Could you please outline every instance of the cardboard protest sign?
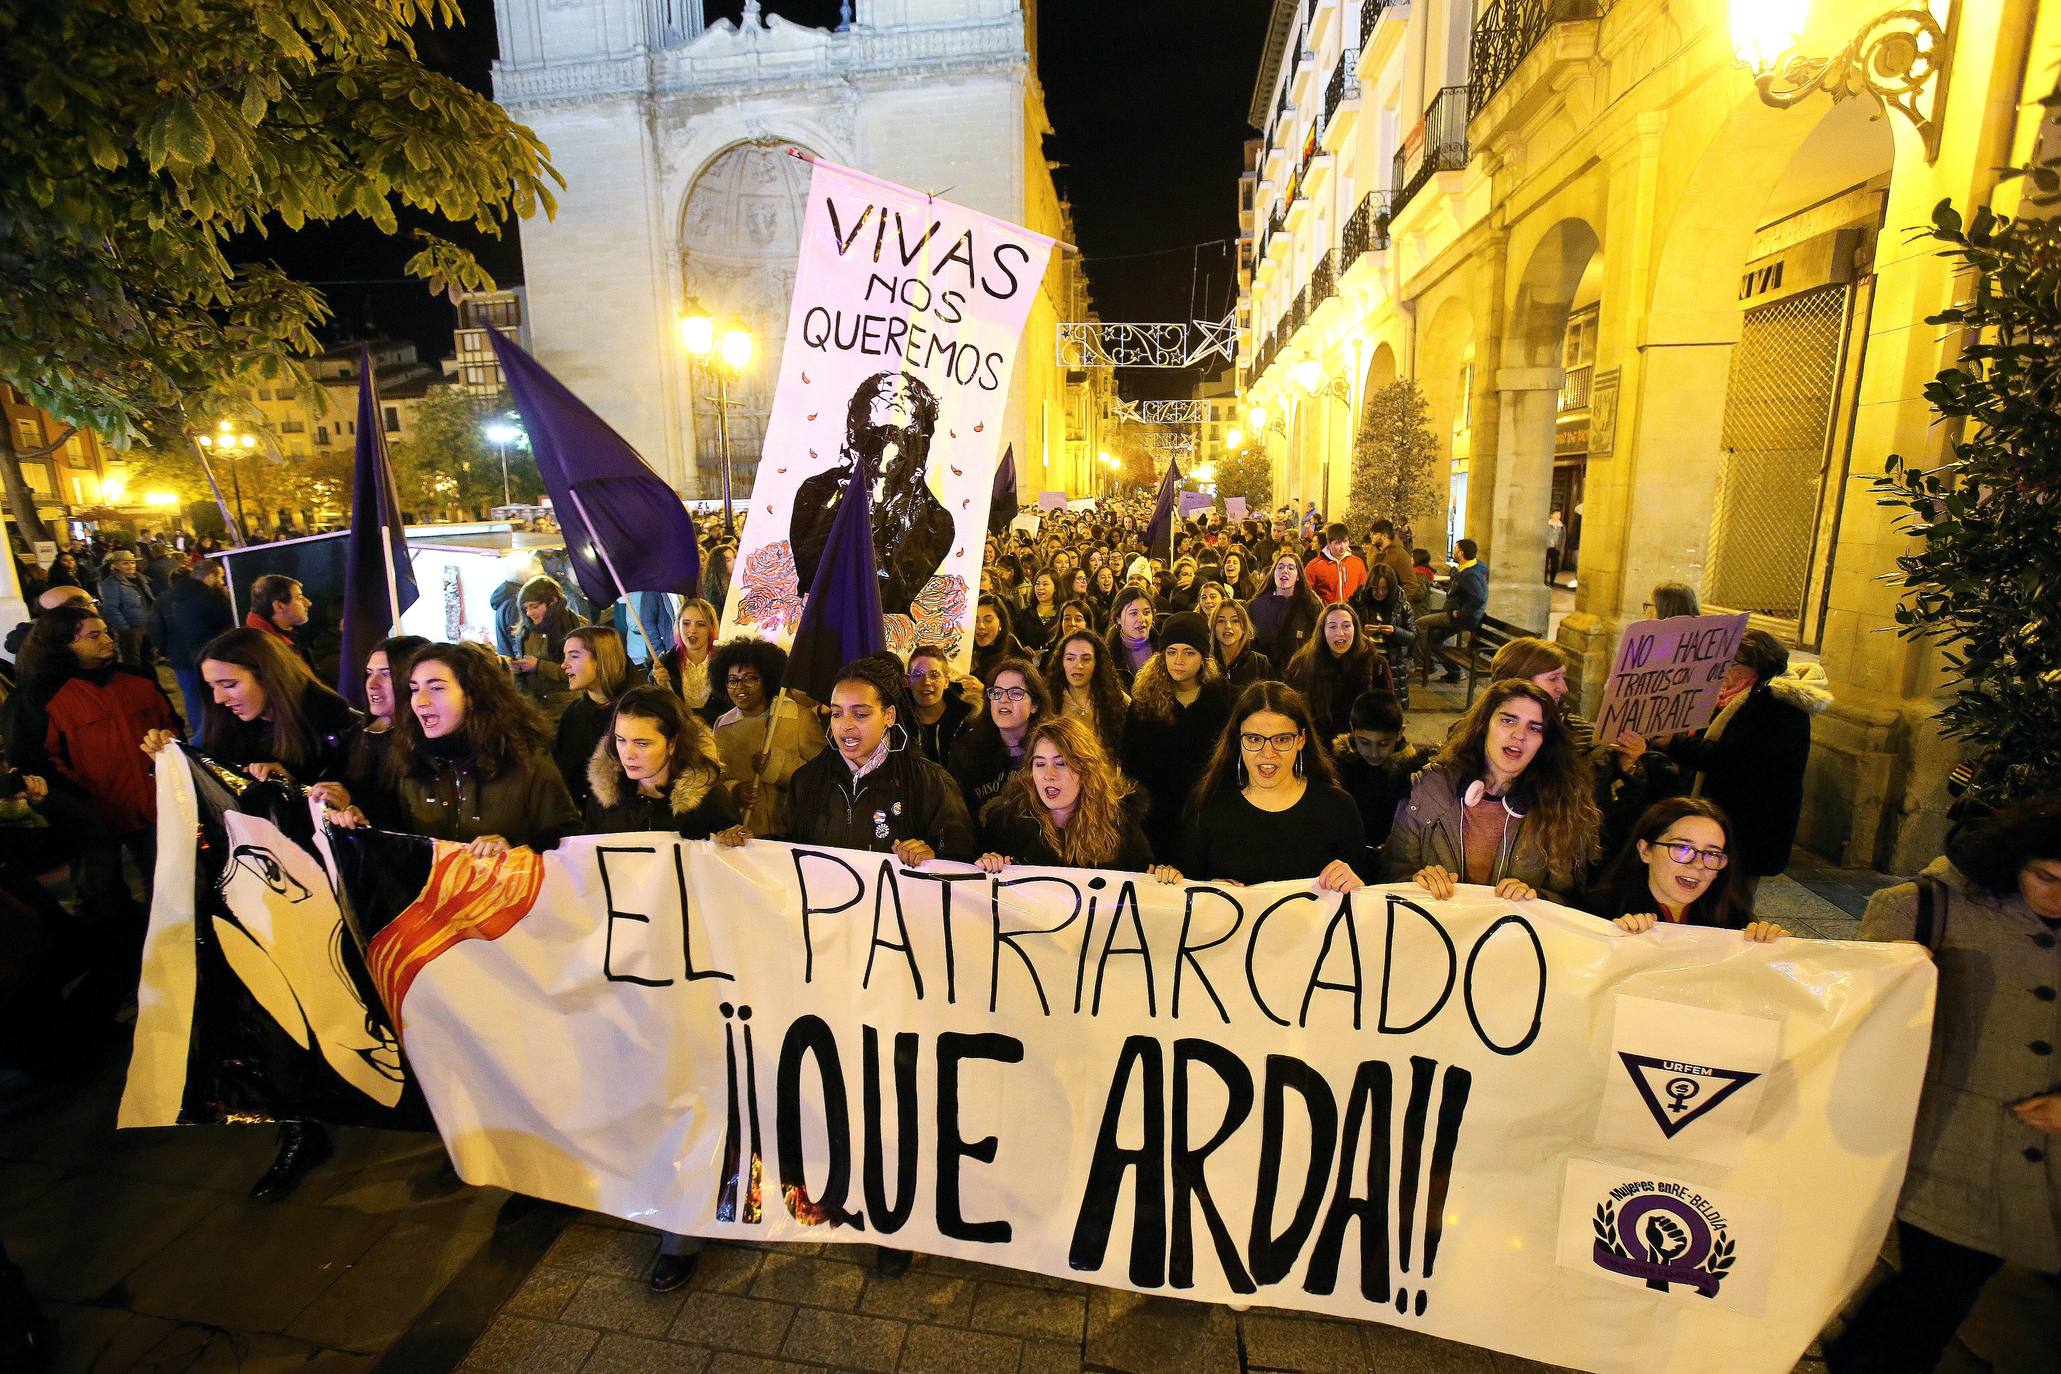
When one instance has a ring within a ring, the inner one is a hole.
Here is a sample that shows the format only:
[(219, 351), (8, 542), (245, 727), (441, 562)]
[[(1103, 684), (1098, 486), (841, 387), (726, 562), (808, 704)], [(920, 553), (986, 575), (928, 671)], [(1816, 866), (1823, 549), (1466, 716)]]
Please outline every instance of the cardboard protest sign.
[(1748, 624), (1744, 613), (1636, 621), (1626, 627), (1620, 638), (1595, 723), (1596, 739), (1608, 743), (1627, 730), (1650, 737), (1703, 728), (1716, 712), (1719, 687)]
[(853, 480), (868, 484), (880, 600), (889, 646), (904, 654), (921, 641), (943, 645), (961, 672), (969, 665), (975, 592), (1011, 380), (1054, 241), (1004, 221), (820, 160), (814, 164), (781, 369), (721, 637), (743, 632), (790, 643), (843, 493)]
[[(1388, 1323), (1560, 1365), (1643, 1374), (1787, 1370), (1872, 1263), (1902, 1178), (1928, 1044), (1934, 969), (1918, 947), (1797, 940), (1748, 945), (1735, 932), (1670, 926), (1632, 938), (1594, 916), (1469, 886), (1441, 902), (1410, 886), (1321, 893), (1310, 884), (1163, 884), (1130, 872), (898, 864), (891, 856), (757, 841), (733, 850), (656, 833), (571, 838), (556, 852), (477, 860), (459, 846), (359, 830), (326, 838), (354, 935), (339, 946), (345, 967), (374, 988), (462, 1177), (681, 1231), (734, 1240), (872, 1242), (1188, 1299), (1256, 1303)], [(169, 1120), (151, 1079), (184, 1071), (158, 1024), (195, 989), (159, 983), (179, 911), (159, 904), (125, 1124)], [(309, 962), (280, 961), (285, 982), (335, 977)], [(162, 845), (193, 850), (173, 800)], [(366, 1054), (336, 1017), (337, 1054)], [(192, 781), (162, 769), (160, 796)]]
[(1068, 504), (1067, 494), (1063, 491), (1056, 491), (1049, 490), (1041, 492), (1039, 499), (1039, 509), (1045, 511), (1057, 511), (1066, 509)]

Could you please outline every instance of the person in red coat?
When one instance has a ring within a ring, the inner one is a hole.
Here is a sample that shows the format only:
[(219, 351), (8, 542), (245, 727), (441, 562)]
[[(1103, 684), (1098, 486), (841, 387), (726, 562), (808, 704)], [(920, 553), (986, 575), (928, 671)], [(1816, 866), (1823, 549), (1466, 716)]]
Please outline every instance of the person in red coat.
[(134, 897), (123, 871), (124, 851), (134, 858), (146, 890), (154, 868), (155, 788), (150, 761), (140, 747), (146, 732), (180, 729), (180, 719), (152, 673), (120, 664), (116, 642), (96, 607), (67, 604), (46, 612), (36, 620), (19, 659), (20, 687), (7, 703), (7, 763), (25, 773), (47, 779), (52, 790), (43, 808), (60, 835), (73, 846), (75, 884), (88, 918), (107, 922), (116, 947), (131, 964), (140, 956), (146, 908)]
[(1346, 526), (1333, 521), (1326, 529), (1326, 543), (1305, 566), (1305, 578), (1311, 590), (1324, 605), (1349, 601), (1367, 582), (1368, 572), (1365, 562), (1352, 551)]

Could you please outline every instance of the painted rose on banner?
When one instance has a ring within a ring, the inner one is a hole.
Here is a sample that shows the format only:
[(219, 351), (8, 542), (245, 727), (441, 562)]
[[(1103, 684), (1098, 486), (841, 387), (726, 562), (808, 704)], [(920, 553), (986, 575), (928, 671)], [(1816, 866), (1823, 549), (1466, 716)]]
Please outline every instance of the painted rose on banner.
[(738, 560), (738, 593), (726, 605), (722, 636), (743, 632), (790, 642), (838, 509), (854, 482), (865, 484), (871, 508), (874, 562), (889, 646), (903, 654), (924, 641), (944, 645), (962, 671), (970, 661), (972, 608), (995, 465), (1003, 443), (1002, 422), (1028, 316), (1053, 247), (1051, 239), (993, 218), (820, 160), (814, 166), (779, 381)]

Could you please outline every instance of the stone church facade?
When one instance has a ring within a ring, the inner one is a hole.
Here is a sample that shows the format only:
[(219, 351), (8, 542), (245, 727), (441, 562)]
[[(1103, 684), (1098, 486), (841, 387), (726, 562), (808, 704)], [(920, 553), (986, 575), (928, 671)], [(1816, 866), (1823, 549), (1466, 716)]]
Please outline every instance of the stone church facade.
[[(787, 323), (809, 168), (790, 147), (924, 190), (1065, 240), (1070, 226), (1042, 147), (1049, 127), (1036, 69), (1035, 0), (859, 0), (849, 22), (832, 31), (791, 22), (749, 0), (741, 22), (705, 22), (701, 0), (495, 0), (501, 52), (494, 74), (496, 100), (540, 135), (567, 181), (555, 219), (526, 221), (521, 230), (532, 334), (539, 359), (617, 428), (686, 496), (717, 496), (722, 486), (713, 388), (689, 366), (678, 324), (690, 303), (745, 324), (756, 344), (746, 375), (731, 389), (731, 435), (739, 493), (750, 491)], [(1049, 270), (1012, 389), (1009, 435), (1017, 454), (1019, 490), (1082, 489), (1091, 480), (1093, 427), (1086, 381), (1070, 386), (1054, 362), (1055, 324), (1086, 308), (1077, 254), (1057, 253)]]

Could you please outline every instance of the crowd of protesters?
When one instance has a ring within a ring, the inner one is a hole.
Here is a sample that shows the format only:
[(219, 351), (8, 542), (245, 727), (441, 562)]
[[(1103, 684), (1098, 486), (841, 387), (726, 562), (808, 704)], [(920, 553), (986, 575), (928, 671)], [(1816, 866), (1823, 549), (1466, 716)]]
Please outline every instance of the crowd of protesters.
[[(1449, 728), (1410, 739), (1411, 675), (1429, 676), (1428, 652), (1481, 620), (1488, 574), (1473, 544), (1458, 540), (1442, 580), (1406, 528), (1376, 520), (1357, 543), (1345, 525), (1295, 518), (1179, 521), (1154, 551), (1142, 506), (1103, 505), (989, 537), (969, 641), (846, 664), (820, 701), (789, 688), (786, 653), (761, 639), (718, 640), (729, 547), (711, 546), (703, 597), (646, 597), (596, 613), (552, 575), (528, 576), (499, 591), (494, 645), (387, 639), (362, 664), (369, 713), (356, 712), (309, 670), (304, 588), (283, 575), (256, 578), (239, 620), (209, 559), (160, 569), (152, 550), (107, 550), (97, 584), (62, 558), (34, 591), (7, 707), (0, 811), (58, 831), (76, 874), (72, 946), (100, 999), (118, 1004), (139, 962), (154, 833), (152, 760), (180, 737), (227, 765), (313, 788), (338, 825), (374, 825), (464, 844), (483, 857), (583, 834), (660, 830), (735, 846), (766, 838), (890, 852), (903, 864), (1070, 865), (1134, 871), (1160, 881), (1307, 882), (1330, 892), (1401, 881), (1443, 900), (1470, 884), (1514, 902), (1544, 896), (1593, 913), (1634, 939), (1671, 923), (1725, 928), (1758, 943), (1789, 937), (1753, 908), (1758, 882), (1786, 867), (1798, 825), (1813, 714), (1829, 700), (1822, 677), (1762, 631), (1745, 635), (1709, 728), (1669, 739), (1599, 739), (1574, 709), (1567, 655), (1546, 639), (1514, 640), (1489, 664), (1488, 684)], [(1921, 928), (1913, 886), (1890, 889), (1869, 909), (1869, 937), (1930, 942), (1942, 957), (1941, 1027), (1961, 1027), (1936, 1046), (1901, 1232), (1916, 1295), (1869, 1305), (1834, 1369), (1926, 1368), (1908, 1353), (1939, 1350), (2001, 1259), (2061, 1268), (2061, 1190), (2046, 1152), (2061, 1120), (2051, 1061), (2014, 1062), (1986, 1018), (2016, 1017), (2035, 1044), (2053, 1036), (2061, 914), (2061, 807), (2050, 804), (1995, 818), (1927, 874), (1949, 921)], [(254, 1198), (284, 1197), (330, 1150), (319, 1124), (288, 1122)], [(17, 924), (59, 919), (26, 835), (15, 829), (0, 868)], [(702, 1242), (665, 1236), (649, 1280), (661, 1292), (686, 1283)], [(1689, 589), (1664, 585), (1653, 604), (1693, 614)], [(163, 659), (185, 708), (176, 710), (151, 665)], [(908, 1257), (882, 1250), (881, 1269), (897, 1273)]]

